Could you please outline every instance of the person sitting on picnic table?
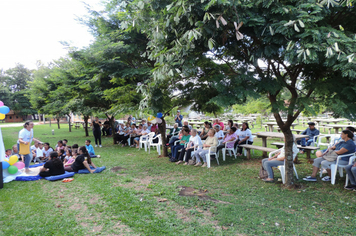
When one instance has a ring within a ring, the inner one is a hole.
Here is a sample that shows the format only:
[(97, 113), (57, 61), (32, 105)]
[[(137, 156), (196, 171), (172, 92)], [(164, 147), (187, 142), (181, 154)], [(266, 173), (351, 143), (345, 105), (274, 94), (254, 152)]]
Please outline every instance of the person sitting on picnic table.
[(200, 134), (201, 139), (204, 140), (208, 137), (208, 133), (209, 131), (212, 127), (211, 123), (207, 121), (205, 121), (204, 124), (204, 128), (202, 132)]
[[(196, 163), (194, 166), (198, 167), (199, 166), (205, 167), (207, 166), (206, 159), (206, 154), (210, 153), (209, 152), (209, 148), (212, 147), (212, 150), (210, 151), (214, 152), (217, 150), (215, 149), (218, 144), (218, 140), (215, 136), (216, 131), (214, 129), (210, 129), (208, 133), (208, 137), (203, 145), (203, 149), (196, 151), (195, 155), (196, 159)], [(204, 163), (202, 166), (201, 160), (201, 158)], [(209, 156), (208, 158), (210, 158)]]
[(70, 172), (77, 172), (82, 169), (87, 169), (90, 173), (94, 173), (96, 169), (92, 169), (91, 170), (90, 165), (95, 168), (97, 168), (91, 160), (91, 158), (85, 146), (81, 146), (78, 150), (78, 154), (79, 154), (76, 158), (74, 162), (71, 166), (65, 167), (64, 170)]
[[(283, 146), (284, 147), (280, 149), (280, 151), (273, 156), (269, 158), (266, 158), (262, 160), (262, 164), (263, 168), (267, 171), (268, 175), (268, 177), (262, 180), (266, 182), (270, 182), (270, 183), (274, 181), (274, 174), (272, 168), (273, 167), (277, 167), (281, 165), (284, 165), (285, 155), (285, 147)], [(292, 153), (293, 151), (293, 159), (295, 158), (299, 151), (295, 142), (293, 142)]]
[(169, 134), (167, 136), (167, 143), (169, 143), (169, 139), (170, 140), (172, 136), (176, 136), (178, 135), (180, 130), (178, 126), (178, 123), (175, 123), (173, 128), (171, 129), (170, 130)]
[(184, 148), (185, 144), (189, 142), (190, 137), (189, 133), (190, 131), (187, 127), (183, 127), (182, 132), (183, 135), (179, 143), (178, 144), (171, 147), (171, 152), (172, 156), (170, 160), (171, 162), (175, 162), (177, 161), (178, 153), (179, 150)]
[[(297, 145), (298, 144), (302, 146), (310, 146), (313, 141), (315, 136), (319, 135), (320, 131), (315, 128), (315, 124), (314, 122), (308, 122), (309, 128), (306, 129), (306, 130), (301, 133), (301, 135), (308, 135), (308, 137), (306, 138), (302, 138), (302, 139), (297, 141)], [(301, 149), (300, 152), (302, 154), (304, 153), (304, 149)]]
[(191, 158), (191, 154), (194, 150), (196, 148), (202, 148), (203, 145), (201, 140), (200, 136), (197, 135), (197, 131), (196, 129), (192, 129), (191, 131), (191, 135), (189, 141), (189, 142), (186, 148), (181, 149), (178, 160), (179, 160), (176, 164), (178, 165), (184, 162), (183, 160), (185, 155), (186, 155), (186, 160), (184, 164), (186, 166)]
[[(225, 148), (225, 143), (227, 148), (232, 148), (234, 147), (234, 143), (231, 142), (237, 139), (237, 134), (235, 133), (236, 131), (236, 127), (232, 127), (228, 130), (230, 131), (225, 135), (224, 140), (217, 148), (217, 152), (222, 149)], [(228, 142), (230, 143), (227, 143)]]
[(56, 151), (52, 151), (50, 154), (49, 161), (47, 161), (41, 169), (39, 175), (42, 177), (46, 177), (60, 175), (65, 173), (64, 167), (62, 162), (59, 157), (58, 159), (58, 154)]
[(224, 126), (223, 122), (220, 121), (218, 117), (217, 119), (216, 117), (215, 122), (213, 125), (214, 128), (216, 125), (219, 125), (222, 131), (223, 129), (224, 131)]
[[(238, 140), (235, 142), (234, 147), (235, 149), (238, 145), (243, 144), (247, 144), (251, 145), (253, 144), (253, 140), (252, 133), (247, 122), (243, 122), (242, 127), (241, 129), (237, 130)], [(239, 146), (237, 152), (237, 156), (241, 156), (242, 154), (242, 147)]]
[[(313, 166), (313, 171), (311, 175), (306, 177), (307, 178), (303, 178), (303, 180), (308, 181), (317, 181), (316, 176), (319, 170), (320, 166), (322, 166), (322, 168), (327, 170), (328, 176), (324, 176), (326, 177), (322, 178), (323, 181), (331, 181), (331, 177), (330, 179), (331, 173), (330, 166), (336, 163), (336, 159), (333, 161), (329, 161), (324, 158), (325, 155), (328, 155), (328, 153), (333, 151), (334, 150), (337, 155), (344, 155), (351, 154), (355, 152), (355, 145), (353, 141), (354, 136), (351, 131), (347, 130), (343, 130), (341, 134), (342, 141), (333, 146), (323, 150), (315, 152), (317, 157), (314, 161)], [(349, 159), (351, 155), (349, 155), (341, 158), (338, 163), (341, 165), (346, 165), (349, 163)]]
[(230, 127), (233, 127), (234, 123), (233, 124), (233, 120), (228, 120), (228, 123), (226, 127), (225, 125), (224, 131), (228, 131), (232, 128)]
[(216, 136), (218, 140), (222, 140), (224, 137), (224, 133), (221, 129), (220, 125), (215, 125), (214, 128), (216, 132), (215, 134), (215, 138)]

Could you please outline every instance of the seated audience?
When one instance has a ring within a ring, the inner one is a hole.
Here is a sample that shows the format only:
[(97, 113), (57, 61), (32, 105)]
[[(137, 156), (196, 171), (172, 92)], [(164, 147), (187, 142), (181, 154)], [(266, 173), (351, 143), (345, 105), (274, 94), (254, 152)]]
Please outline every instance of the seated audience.
[(43, 144), (41, 141), (39, 144), (38, 142), (38, 147), (35, 152), (35, 156), (34, 160), (35, 164), (37, 162), (42, 163), (44, 159), (44, 155), (43, 153), (44, 147), (43, 149)]
[[(234, 147), (236, 148), (238, 145), (243, 144), (253, 144), (253, 138), (251, 130), (250, 130), (247, 122), (244, 122), (241, 129), (236, 131), (237, 133), (238, 139), (236, 143), (235, 141)], [(241, 156), (242, 154), (242, 147), (239, 146), (237, 152), (237, 156)]]
[(183, 126), (182, 131), (183, 136), (182, 137), (180, 141), (177, 145), (173, 145), (171, 148), (171, 152), (172, 156), (170, 160), (172, 162), (176, 162), (178, 158), (178, 152), (179, 150), (184, 148), (186, 143), (188, 143), (190, 138), (189, 132), (191, 131), (186, 127)]
[(49, 160), (50, 153), (53, 151), (54, 151), (50, 146), (50, 145), (47, 141), (45, 144), (44, 142), (43, 156), (45, 161), (48, 157)]
[(181, 149), (178, 160), (180, 160), (175, 164), (179, 165), (179, 164), (184, 162), (184, 156), (186, 155), (184, 166), (185, 164), (186, 166), (191, 158), (191, 154), (195, 149), (199, 150), (200, 147), (201, 149), (203, 145), (201, 140), (200, 136), (197, 135), (197, 131), (196, 129), (192, 129), (191, 132), (191, 134), (188, 145), (187, 144), (186, 148)]
[[(272, 168), (273, 167), (277, 167), (281, 165), (284, 165), (285, 155), (285, 149), (284, 147), (280, 149), (280, 151), (273, 156), (269, 158), (266, 158), (262, 160), (262, 164), (263, 168), (267, 171), (268, 175), (268, 177), (262, 180), (266, 182), (273, 182), (274, 180), (274, 174)], [(295, 142), (293, 142), (293, 159), (295, 158), (299, 151)]]
[(74, 162), (77, 156), (77, 150), (78, 149), (74, 150), (73, 151), (70, 158), (64, 163), (64, 167), (66, 167), (71, 166)]
[[(311, 175), (306, 177), (307, 178), (303, 178), (303, 180), (308, 181), (317, 181), (316, 176), (319, 170), (320, 166), (324, 169), (326, 169), (328, 174), (328, 175), (321, 179), (324, 181), (330, 181), (331, 179), (331, 172), (330, 168), (331, 164), (335, 164), (336, 160), (332, 161), (328, 161), (323, 157), (326, 155), (330, 152), (334, 150), (337, 155), (342, 155), (353, 154), (355, 151), (355, 145), (353, 141), (354, 136), (351, 131), (347, 130), (343, 130), (341, 134), (341, 139), (342, 137), (343, 141), (336, 144), (332, 147), (319, 151), (315, 152), (317, 157), (314, 161), (313, 166), (313, 171)], [(349, 163), (349, 159), (351, 155), (348, 155), (350, 156), (343, 157), (339, 160), (339, 164), (342, 165), (346, 165)]]
[[(200, 166), (205, 167), (207, 166), (206, 159), (206, 154), (210, 153), (209, 152), (209, 148), (212, 147), (212, 150), (210, 151), (214, 152), (216, 151), (216, 147), (218, 144), (218, 140), (215, 136), (216, 131), (214, 129), (210, 129), (208, 133), (208, 136), (203, 145), (203, 149), (201, 149), (195, 152), (196, 162), (197, 163), (193, 166)], [(201, 160), (201, 158), (204, 163), (202, 166)], [(208, 158), (210, 158), (209, 156)]]
[[(319, 135), (320, 131), (315, 128), (315, 124), (314, 122), (310, 122), (308, 123), (309, 127), (306, 130), (301, 133), (301, 135), (308, 135), (308, 137), (306, 138), (302, 138), (302, 139), (297, 141), (297, 145), (298, 144), (302, 146), (310, 146), (310, 145), (313, 141), (315, 136)], [(301, 149), (300, 152), (302, 154), (304, 153), (304, 149)]]
[(227, 148), (234, 148), (234, 142), (231, 141), (237, 140), (236, 128), (235, 127), (231, 127), (229, 130), (229, 131), (225, 136), (223, 141), (217, 148), (217, 152), (222, 149), (226, 147)]
[(175, 123), (173, 128), (171, 129), (170, 130), (169, 134), (167, 136), (167, 143), (169, 143), (169, 142), (171, 138), (171, 137), (176, 136), (179, 134), (180, 128), (178, 127), (178, 123)]
[(142, 135), (140, 135), (143, 129), (141, 128), (143, 128), (142, 124), (139, 124), (138, 128), (136, 128), (134, 132), (131, 134), (131, 138), (130, 139), (131, 147), (135, 147), (136, 146), (134, 140), (134, 139), (138, 137), (138, 138)]
[(216, 125), (219, 125), (222, 131), (223, 129), (224, 131), (224, 126), (223, 122), (222, 122), (217, 118), (216, 117), (215, 122), (213, 125), (214, 128)]
[(211, 123), (207, 121), (205, 121), (204, 124), (204, 128), (202, 132), (200, 134), (201, 139), (204, 140), (208, 137), (208, 133), (209, 131), (212, 127)]
[(58, 152), (61, 148), (62, 149), (64, 150), (65, 146), (63, 145), (63, 141), (61, 140), (60, 139), (57, 143), (56, 151)]
[(346, 171), (346, 172), (348, 175), (349, 179), (351, 183), (350, 185), (345, 186), (345, 189), (348, 190), (355, 190), (356, 188), (356, 162), (354, 163), (349, 165), (345, 167)]
[(54, 151), (50, 153), (50, 155), (49, 159), (40, 170), (40, 171), (39, 175), (42, 177), (54, 176), (63, 174), (65, 173), (64, 168), (62, 162), (58, 157), (58, 153)]
[(98, 155), (95, 155), (94, 147), (91, 145), (91, 140), (86, 140), (85, 142), (85, 146), (91, 158), (96, 158), (96, 157), (100, 158), (102, 156)]
[(71, 149), (67, 149), (66, 152), (66, 154), (64, 158), (64, 163), (67, 163), (70, 158), (71, 160), (72, 156), (72, 150)]
[[(139, 137), (135, 137), (134, 140), (134, 141), (136, 144), (136, 148), (139, 148), (139, 145), (140, 137), (146, 135), (150, 133), (150, 130), (148, 130), (147, 125), (143, 125), (143, 129), (139, 134), (138, 133)], [(144, 140), (147, 138), (143, 137)]]
[(78, 150), (79, 150), (78, 153), (79, 154), (76, 158), (73, 164), (70, 166), (64, 167), (65, 171), (72, 172), (77, 172), (82, 169), (87, 169), (90, 173), (94, 173), (95, 169), (91, 169), (90, 166), (90, 165), (95, 168), (97, 168), (91, 160), (91, 158), (85, 146), (81, 146)]
[(60, 149), (56, 152), (58, 153), (58, 158), (61, 159), (62, 163), (64, 161), (65, 155), (65, 150), (64, 149)]
[(67, 139), (63, 139), (63, 146), (65, 146), (66, 147), (68, 143), (68, 140)]
[(216, 132), (215, 134), (215, 138), (216, 136), (218, 140), (222, 140), (224, 138), (224, 134), (222, 130), (221, 129), (220, 125), (215, 125), (214, 128)]
[(228, 123), (226, 127), (225, 125), (224, 131), (228, 131), (232, 128), (230, 127), (233, 127), (234, 123), (233, 124), (233, 120), (228, 120)]

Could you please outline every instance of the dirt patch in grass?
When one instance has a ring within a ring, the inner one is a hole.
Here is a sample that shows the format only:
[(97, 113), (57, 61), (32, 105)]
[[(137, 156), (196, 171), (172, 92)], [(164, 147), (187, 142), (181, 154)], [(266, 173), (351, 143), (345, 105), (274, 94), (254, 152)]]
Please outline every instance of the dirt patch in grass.
[(116, 166), (114, 167), (112, 167), (111, 170), (113, 172), (117, 172), (123, 170), (127, 170), (127, 169), (122, 167)]
[(231, 204), (230, 202), (221, 201), (216, 199), (214, 199), (209, 196), (207, 196), (207, 190), (197, 190), (193, 188), (184, 186), (179, 186), (178, 188), (180, 189), (179, 194), (179, 196), (184, 196), (191, 197), (196, 196), (200, 199), (203, 200), (208, 200), (216, 203)]

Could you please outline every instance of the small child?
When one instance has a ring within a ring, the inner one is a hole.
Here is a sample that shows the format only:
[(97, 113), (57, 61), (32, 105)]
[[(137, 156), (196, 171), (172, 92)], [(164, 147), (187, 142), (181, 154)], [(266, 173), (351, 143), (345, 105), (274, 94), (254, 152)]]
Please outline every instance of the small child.
[(67, 139), (63, 139), (63, 146), (67, 146), (68, 140)]
[(98, 155), (95, 155), (94, 149), (92, 145), (90, 144), (91, 142), (90, 140), (86, 140), (85, 142), (85, 146), (91, 158), (96, 158), (96, 157), (100, 158), (102, 156)]
[(10, 149), (6, 149), (5, 154), (5, 160), (8, 161), (10, 156), (11, 156), (12, 152), (12, 150)]
[(21, 160), (21, 156), (19, 154), (18, 148), (16, 143), (14, 146), (13, 144), (11, 156), (14, 155), (18, 156), (18, 159)]
[(42, 163), (44, 158), (43, 149), (43, 143), (38, 143), (38, 146), (35, 152), (36, 152), (36, 155), (34, 159), (34, 163), (38, 162), (41, 163)]
[(77, 150), (73, 150), (73, 152), (71, 152), (71, 156), (66, 162), (65, 160), (64, 167), (66, 167), (71, 166), (74, 162), (77, 156)]
[(58, 155), (58, 159), (59, 159), (63, 162), (65, 158), (65, 153), (64, 149), (60, 149), (57, 151)]
[(72, 154), (72, 150), (71, 149), (67, 149), (66, 152), (66, 154), (64, 158), (64, 163), (65, 163), (71, 158)]

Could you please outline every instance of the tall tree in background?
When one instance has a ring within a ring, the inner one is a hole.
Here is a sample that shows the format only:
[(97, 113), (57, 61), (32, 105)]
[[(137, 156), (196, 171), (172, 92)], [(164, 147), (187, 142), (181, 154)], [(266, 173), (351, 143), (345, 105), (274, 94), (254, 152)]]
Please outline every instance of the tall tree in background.
[[(220, 98), (213, 101), (223, 104), (233, 97), (244, 99), (248, 94), (253, 96), (264, 95), (269, 99), (274, 116), (286, 139), (285, 147), (287, 160), (286, 177), (287, 186), (293, 185), (292, 152), (293, 138), (290, 127), (293, 122), (303, 110), (313, 111), (319, 107), (308, 105), (325, 103), (340, 114), (350, 117), (355, 111), (355, 87), (354, 78), (356, 78), (354, 58), (356, 54), (355, 42), (356, 25), (352, 22), (356, 20), (356, 9), (351, 5), (351, 1), (342, 1), (338, 2), (331, 0), (323, 1), (301, 0), (279, 1), (275, 0), (263, 1), (225, 1), (205, 0), (199, 1), (175, 0), (167, 2), (155, 0), (133, 2), (127, 10), (131, 17), (122, 24), (128, 28), (138, 24), (142, 33), (148, 34), (149, 40), (150, 58), (156, 60), (154, 75), (152, 81), (157, 84), (170, 78), (179, 78), (183, 72), (192, 69), (192, 63), (186, 63), (194, 55), (200, 54), (222, 67), (229, 67), (223, 74), (221, 82), (213, 86), (218, 89)], [(284, 100), (280, 94), (285, 89), (289, 91), (288, 106), (284, 106)], [(287, 113), (287, 121), (282, 121), (279, 111)], [(231, 94), (228, 88), (232, 86), (236, 89)]]

